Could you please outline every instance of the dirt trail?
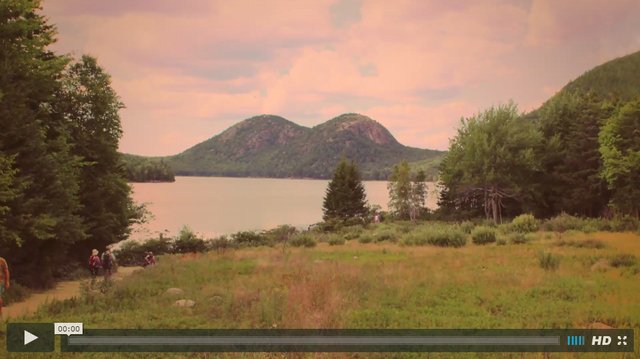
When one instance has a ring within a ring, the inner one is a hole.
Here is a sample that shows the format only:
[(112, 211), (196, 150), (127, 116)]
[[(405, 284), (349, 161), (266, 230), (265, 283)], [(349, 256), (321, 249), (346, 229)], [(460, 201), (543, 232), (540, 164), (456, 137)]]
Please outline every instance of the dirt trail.
[[(55, 300), (63, 300), (78, 296), (80, 293), (80, 285), (83, 280), (76, 280), (74, 281), (66, 281), (58, 283), (54, 288), (42, 292), (36, 293), (30, 296), (24, 301), (12, 304), (2, 309), (2, 319), (5, 320), (35, 313), (39, 306), (45, 303)], [(142, 267), (119, 267), (117, 273), (113, 273), (113, 279), (118, 280), (122, 279)]]

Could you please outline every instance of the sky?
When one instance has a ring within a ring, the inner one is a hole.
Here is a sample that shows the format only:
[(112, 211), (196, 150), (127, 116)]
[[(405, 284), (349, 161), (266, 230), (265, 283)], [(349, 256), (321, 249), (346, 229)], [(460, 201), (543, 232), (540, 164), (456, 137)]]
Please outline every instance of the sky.
[(467, 0), (393, 0), (286, 0), (222, 0), (121, 0), (99, 1), (73, 0), (44, 0), (43, 12), (58, 29), (58, 41), (53, 48), (60, 53), (95, 56), (112, 78), (112, 85), (127, 107), (120, 112), (124, 132), (119, 150), (140, 155), (173, 155), (215, 135), (239, 121), (260, 114), (274, 114), (310, 128), (348, 111), (364, 114), (384, 125), (403, 145), (445, 150), (461, 119), (489, 107), (514, 100), (522, 112), (536, 108), (568, 82), (600, 63), (640, 50), (640, 0)]

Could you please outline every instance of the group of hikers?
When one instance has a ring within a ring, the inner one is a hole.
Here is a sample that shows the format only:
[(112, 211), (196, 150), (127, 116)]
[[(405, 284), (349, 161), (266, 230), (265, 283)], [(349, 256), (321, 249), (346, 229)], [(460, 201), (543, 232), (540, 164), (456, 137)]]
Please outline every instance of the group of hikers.
[[(94, 279), (98, 276), (101, 269), (106, 280), (109, 278), (117, 265), (115, 256), (108, 245), (102, 255), (98, 256), (99, 253), (97, 249), (93, 249), (88, 261), (90, 273)], [(144, 258), (143, 267), (151, 266), (156, 264), (156, 260), (154, 255), (151, 251), (147, 251)]]

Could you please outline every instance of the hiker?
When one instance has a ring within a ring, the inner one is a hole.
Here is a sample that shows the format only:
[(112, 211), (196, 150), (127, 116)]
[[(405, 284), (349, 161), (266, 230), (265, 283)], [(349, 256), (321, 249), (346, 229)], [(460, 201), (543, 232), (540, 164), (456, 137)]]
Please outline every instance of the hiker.
[(100, 267), (102, 266), (101, 261), (98, 255), (98, 251), (97, 249), (93, 249), (89, 259), (89, 269), (93, 278), (96, 279), (94, 278), (98, 275)]
[(113, 267), (114, 265), (114, 258), (111, 253), (110, 248), (107, 246), (105, 250), (102, 255), (101, 261), (102, 263), (103, 273), (105, 277), (105, 279), (111, 276)]
[(151, 265), (155, 265), (156, 263), (155, 257), (151, 251), (147, 251), (149, 252), (146, 252), (146, 255), (144, 259), (143, 267), (146, 267)]
[(0, 257), (0, 316), (2, 315), (3, 299), (3, 295), (5, 291), (9, 289), (10, 285), (10, 275), (8, 265), (4, 258)]

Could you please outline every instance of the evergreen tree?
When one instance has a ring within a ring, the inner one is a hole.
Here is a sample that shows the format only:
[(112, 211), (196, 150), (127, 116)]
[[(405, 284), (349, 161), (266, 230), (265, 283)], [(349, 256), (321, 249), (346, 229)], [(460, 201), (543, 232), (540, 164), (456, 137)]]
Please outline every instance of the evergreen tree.
[(607, 120), (600, 133), (600, 150), (603, 160), (602, 176), (606, 181), (613, 194), (611, 202), (614, 208), (619, 212), (632, 215), (640, 218), (640, 112), (640, 99), (628, 103), (618, 109), (612, 117)]
[(365, 189), (362, 182), (360, 173), (355, 163), (343, 157), (337, 167), (331, 180), (328, 185), (323, 203), (323, 220), (329, 220), (334, 219), (345, 220), (351, 218), (363, 216), (367, 214)]
[(4, 201), (2, 237), (0, 241), (0, 253), (11, 262), (14, 276), (18, 281), (35, 286), (45, 286), (51, 284), (54, 274), (66, 261), (66, 255), (70, 245), (84, 238), (77, 197), (79, 186), (77, 179), (80, 163), (71, 152), (72, 144), (67, 132), (65, 119), (55, 108), (60, 87), (60, 76), (68, 59), (53, 54), (48, 48), (54, 41), (55, 30), (39, 13), (39, 1), (12, 0), (0, 2), (0, 61), (3, 67), (0, 75), (0, 152), (3, 158), (3, 178), (10, 194)]
[(410, 214), (411, 220), (416, 220), (421, 214), (425, 209), (425, 203), (427, 192), (426, 179), (426, 175), (423, 170), (419, 170), (414, 177), (412, 185), (411, 200), (411, 210)]
[(541, 162), (542, 170), (536, 180), (536, 204), (533, 212), (542, 217), (550, 216), (564, 212), (574, 215), (589, 216), (599, 216), (609, 201), (609, 192), (605, 181), (600, 175), (602, 168), (602, 161), (599, 150), (598, 135), (603, 122), (610, 116), (612, 109), (608, 104), (598, 100), (595, 96), (564, 93), (553, 98), (540, 109), (537, 122), (542, 134), (545, 151), (541, 152)]

